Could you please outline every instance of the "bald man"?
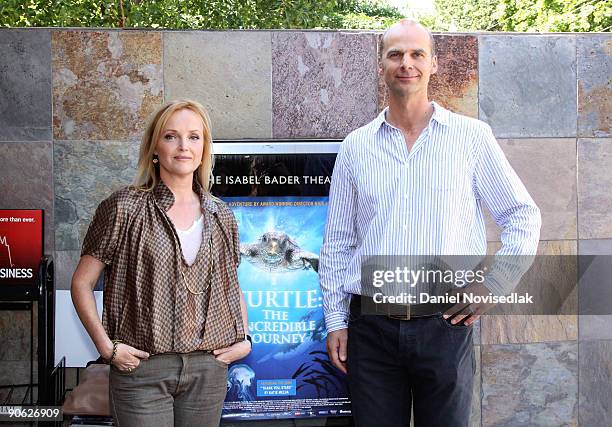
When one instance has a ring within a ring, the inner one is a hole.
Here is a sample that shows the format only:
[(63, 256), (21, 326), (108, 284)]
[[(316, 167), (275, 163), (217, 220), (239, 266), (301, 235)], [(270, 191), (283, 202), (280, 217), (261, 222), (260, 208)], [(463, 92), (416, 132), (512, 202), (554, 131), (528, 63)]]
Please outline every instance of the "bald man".
[[(487, 246), (483, 210), (485, 204), (499, 226), (503, 228), (500, 255), (534, 255), (537, 248), (541, 221), (539, 210), (501, 151), (489, 126), (481, 121), (450, 112), (428, 98), (428, 82), (438, 67), (433, 37), (429, 31), (415, 21), (403, 20), (393, 25), (384, 35), (379, 70), (388, 88), (390, 105), (372, 122), (350, 133), (341, 145), (334, 168), (330, 193), (328, 217), (320, 260), (320, 277), (328, 335), (327, 348), (331, 360), (337, 368), (348, 374), (354, 420), (357, 426), (388, 427), (409, 427), (412, 407), (416, 426), (467, 426), (469, 422), (475, 363), (472, 336), (473, 322), (492, 306), (481, 304), (455, 306), (415, 303), (403, 314), (372, 315), (363, 311), (361, 307), (370, 302), (361, 282), (361, 261), (366, 257), (385, 255), (485, 255)], [(489, 278), (486, 283), (469, 287), (476, 294), (506, 294), (508, 289)]]

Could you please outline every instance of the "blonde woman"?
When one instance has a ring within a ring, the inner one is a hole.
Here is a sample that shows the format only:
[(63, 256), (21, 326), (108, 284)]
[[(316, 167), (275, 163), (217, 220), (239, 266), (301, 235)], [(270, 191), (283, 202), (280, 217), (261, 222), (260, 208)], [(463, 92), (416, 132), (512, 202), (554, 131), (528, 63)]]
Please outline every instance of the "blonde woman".
[[(135, 185), (117, 191), (99, 205), (83, 243), (82, 256), (72, 279), (72, 298), (78, 315), (100, 354), (111, 364), (110, 385), (111, 406), (117, 426), (218, 426), (226, 390), (227, 365), (247, 355), (252, 348), (247, 332), (246, 306), (237, 279), (237, 265), (240, 258), (238, 234), (235, 218), (227, 206), (210, 194), (211, 173), (214, 161), (209, 120), (202, 106), (194, 101), (182, 100), (168, 103), (153, 114), (142, 141)], [(98, 317), (92, 292), (99, 275), (105, 271), (103, 321)]]

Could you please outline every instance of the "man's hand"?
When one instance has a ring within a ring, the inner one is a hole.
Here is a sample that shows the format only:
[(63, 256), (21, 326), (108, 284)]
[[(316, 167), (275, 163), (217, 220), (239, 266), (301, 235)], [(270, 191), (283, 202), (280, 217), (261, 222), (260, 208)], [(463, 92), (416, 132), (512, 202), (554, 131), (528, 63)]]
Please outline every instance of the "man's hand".
[(229, 347), (218, 349), (213, 351), (213, 355), (220, 361), (224, 363), (229, 364), (235, 361), (243, 358), (247, 356), (251, 351), (251, 343), (247, 340), (235, 343)]
[[(481, 315), (490, 310), (496, 305), (489, 303), (472, 304), (460, 302), (460, 303), (454, 305), (443, 314), (444, 319), (452, 318), (451, 321), (452, 324), (458, 324), (463, 320), (465, 325), (469, 326), (479, 319)], [(469, 293), (473, 295), (486, 296), (490, 294), (490, 292), (483, 284), (473, 284), (459, 289), (453, 290), (453, 294), (461, 295), (462, 294)]]
[(345, 374), (347, 373), (346, 363), (347, 359), (347, 351), (348, 331), (345, 327), (345, 329), (336, 330), (328, 333), (327, 340), (327, 349), (329, 357), (333, 365)]

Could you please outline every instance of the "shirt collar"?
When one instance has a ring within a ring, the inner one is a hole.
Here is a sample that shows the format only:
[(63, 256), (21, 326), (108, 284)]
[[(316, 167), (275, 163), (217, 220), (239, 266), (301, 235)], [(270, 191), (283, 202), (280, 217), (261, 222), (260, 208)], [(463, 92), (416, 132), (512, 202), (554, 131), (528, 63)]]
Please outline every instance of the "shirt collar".
[[(160, 180), (153, 190), (153, 194), (155, 199), (162, 209), (167, 212), (175, 202), (175, 199), (174, 195), (167, 185), (160, 179)], [(199, 195), (202, 209), (213, 213), (217, 213), (217, 206), (208, 193), (204, 191), (200, 184), (197, 180), (195, 174), (194, 175), (192, 187), (194, 192)]]
[[(434, 112), (431, 119), (435, 121), (439, 124), (444, 126), (448, 125), (449, 115), (449, 111), (434, 101), (430, 101), (434, 108)], [(386, 115), (388, 111), (389, 107), (387, 106), (376, 118), (372, 123), (371, 127), (372, 133), (376, 133), (379, 130), (383, 123), (388, 126), (392, 126), (386, 119)]]
[(445, 125), (444, 126), (448, 125), (449, 117), (449, 110), (446, 109), (438, 104), (434, 101), (432, 101), (432, 104), (434, 108), (434, 113), (432, 117), (435, 121), (441, 125)]

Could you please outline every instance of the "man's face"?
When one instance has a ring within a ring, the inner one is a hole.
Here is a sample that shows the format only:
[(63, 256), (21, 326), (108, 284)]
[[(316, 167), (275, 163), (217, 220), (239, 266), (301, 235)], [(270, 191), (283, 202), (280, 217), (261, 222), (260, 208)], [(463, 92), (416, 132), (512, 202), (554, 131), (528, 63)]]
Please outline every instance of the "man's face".
[(388, 32), (384, 42), (384, 48), (380, 65), (380, 72), (388, 86), (391, 97), (403, 97), (424, 91), (427, 96), (427, 87), (431, 75), (437, 71), (437, 58), (431, 56), (431, 43), (428, 33), (422, 28), (416, 25), (403, 25), (393, 28)]

